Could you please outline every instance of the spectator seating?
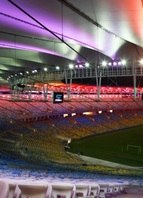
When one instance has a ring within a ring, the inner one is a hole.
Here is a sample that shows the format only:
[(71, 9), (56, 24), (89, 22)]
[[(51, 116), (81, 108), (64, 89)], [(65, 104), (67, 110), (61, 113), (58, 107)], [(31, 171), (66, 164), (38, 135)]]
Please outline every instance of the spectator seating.
[(31, 198), (44, 198), (46, 197), (46, 193), (48, 188), (48, 186), (44, 185), (31, 185), (23, 184), (19, 184), (18, 186), (21, 192), (21, 197), (24, 198), (30, 197)]
[(100, 188), (99, 184), (91, 184), (90, 187), (88, 195), (89, 198), (98, 198), (99, 194)]
[[(71, 179), (67, 182), (58, 180), (58, 182), (53, 180), (52, 182), (50, 179), (50, 182), (41, 180), (35, 181), (37, 180), (31, 180), (25, 179), (27, 180), (19, 179), (11, 179), (13, 180), (2, 179), (0, 182), (0, 198), (78, 198), (106, 198), (110, 196), (108, 195), (112, 195), (109, 197), (117, 197), (115, 196), (127, 193), (132, 191), (130, 189), (133, 191), (136, 191), (138, 187), (138, 191), (142, 192), (143, 190), (141, 186), (135, 186), (125, 185), (118, 183), (115, 184), (113, 183), (106, 182), (101, 184), (97, 182), (92, 183), (85, 180), (81, 183), (79, 183)], [(108, 190), (112, 185), (112, 189)], [(113, 193), (113, 189), (114, 187), (114, 191), (117, 193)]]
[(88, 196), (89, 189), (89, 185), (85, 184), (76, 184), (75, 188), (76, 188), (75, 198), (84, 198)]
[(72, 184), (64, 184), (66, 185), (58, 184), (52, 184), (51, 188), (52, 186), (50, 197), (53, 198), (72, 198), (74, 194), (75, 188), (74, 190), (74, 185)]
[(106, 198), (106, 194), (108, 194), (108, 184), (104, 183), (106, 184), (99, 184), (100, 186), (99, 198)]

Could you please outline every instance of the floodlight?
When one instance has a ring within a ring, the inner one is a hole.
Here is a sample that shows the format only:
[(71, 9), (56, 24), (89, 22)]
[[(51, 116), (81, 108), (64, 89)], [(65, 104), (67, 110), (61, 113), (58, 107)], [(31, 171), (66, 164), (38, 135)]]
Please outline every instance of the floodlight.
[(102, 61), (102, 66), (107, 66), (107, 62), (106, 61)]
[(69, 69), (73, 69), (74, 67), (74, 65), (73, 64), (69, 64)]
[(58, 66), (56, 66), (56, 70), (60, 70), (60, 67)]
[(48, 70), (45, 66), (43, 70), (46, 72)]
[(143, 65), (143, 59), (140, 59), (139, 62), (140, 65)]
[(117, 66), (117, 62), (114, 61), (113, 64), (115, 66)]
[(127, 63), (127, 61), (123, 59), (121, 62), (124, 67)]
[(86, 69), (87, 68), (91, 65), (87, 62), (85, 64)]

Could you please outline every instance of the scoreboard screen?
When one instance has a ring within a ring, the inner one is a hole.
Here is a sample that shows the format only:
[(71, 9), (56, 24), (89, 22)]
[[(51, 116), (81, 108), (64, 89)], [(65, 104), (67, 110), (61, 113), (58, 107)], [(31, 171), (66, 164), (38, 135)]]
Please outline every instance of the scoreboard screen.
[(53, 92), (53, 103), (63, 103), (63, 92)]

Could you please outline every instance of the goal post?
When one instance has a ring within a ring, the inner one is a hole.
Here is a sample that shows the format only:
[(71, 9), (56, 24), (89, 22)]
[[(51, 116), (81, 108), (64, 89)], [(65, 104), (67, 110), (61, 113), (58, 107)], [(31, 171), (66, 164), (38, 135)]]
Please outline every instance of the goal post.
[(142, 151), (142, 147), (137, 145), (135, 145), (127, 144), (127, 151), (130, 152), (134, 152), (138, 154), (140, 154)]

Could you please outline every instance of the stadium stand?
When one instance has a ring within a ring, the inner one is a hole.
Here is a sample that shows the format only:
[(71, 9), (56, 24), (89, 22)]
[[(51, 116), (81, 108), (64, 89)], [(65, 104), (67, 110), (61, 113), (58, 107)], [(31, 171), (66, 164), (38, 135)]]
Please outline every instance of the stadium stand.
[(100, 189), (100, 188), (99, 184), (91, 184), (91, 186), (89, 186), (90, 188), (88, 195), (89, 198), (98, 198), (99, 193)]
[[(73, 157), (66, 152), (64, 146), (66, 146), (68, 139), (76, 139), (96, 134), (105, 133), (110, 131), (142, 124), (143, 116), (141, 108), (143, 105), (140, 101), (129, 101), (127, 106), (127, 102), (107, 102), (103, 101), (99, 102), (80, 102), (76, 101), (72, 102), (66, 102), (55, 106), (50, 102), (14, 102), (10, 101), (0, 100), (0, 108), (2, 109), (0, 119), (1, 124), (0, 127), (0, 136), (2, 143), (1, 148), (9, 144), (9, 142), (13, 140), (15, 142), (12, 146), (16, 145), (20, 145), (20, 148), (24, 150), (25, 149), (30, 152), (34, 151), (38, 153), (42, 152), (42, 155), (45, 155), (48, 160), (64, 163), (78, 163), (77, 157)], [(50, 110), (49, 112), (47, 109), (47, 105)], [(83, 114), (87, 111), (87, 115)], [(17, 151), (19, 148), (17, 146)]]
[(51, 190), (50, 197), (53, 198), (69, 198), (73, 197), (75, 190), (74, 185), (72, 184), (64, 184), (66, 185), (58, 184), (52, 184), (51, 186)]
[(82, 198), (87, 197), (89, 190), (89, 185), (85, 184), (76, 184), (76, 189), (75, 198)]
[[(45, 182), (41, 183), (33, 181), (33, 182), (29, 181), (28, 185), (24, 183), (24, 179), (23, 181), (9, 180), (1, 180), (0, 183), (0, 198), (14, 198), (12, 197), (21, 198), (71, 198), (81, 197), (88, 198), (103, 198), (110, 197), (107, 195), (114, 197), (118, 196), (108, 190), (108, 184), (100, 184), (96, 183), (82, 184), (78, 183), (78, 184), (73, 183), (57, 182), (53, 183)], [(126, 189), (128, 189), (128, 186), (120, 184), (117, 186), (122, 188), (122, 190), (121, 191), (119, 187), (118, 190), (118, 195), (123, 194), (121, 195), (126, 194)], [(118, 185), (113, 183), (112, 186), (114, 187)]]

